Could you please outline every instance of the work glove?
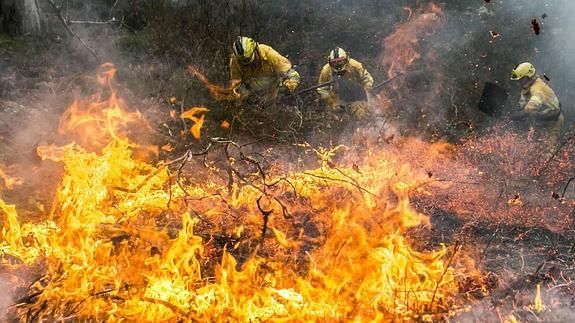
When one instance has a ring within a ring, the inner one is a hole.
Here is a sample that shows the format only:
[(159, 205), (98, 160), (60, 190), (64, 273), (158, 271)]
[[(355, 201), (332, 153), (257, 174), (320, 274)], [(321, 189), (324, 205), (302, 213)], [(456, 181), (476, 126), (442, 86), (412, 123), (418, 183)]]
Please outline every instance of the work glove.
[(253, 106), (258, 105), (261, 101), (261, 97), (255, 94), (250, 94), (245, 100), (246, 103)]
[(291, 94), (291, 92), (289, 88), (285, 86), (284, 87), (283, 85), (279, 87), (279, 94), (282, 96), (286, 96)]

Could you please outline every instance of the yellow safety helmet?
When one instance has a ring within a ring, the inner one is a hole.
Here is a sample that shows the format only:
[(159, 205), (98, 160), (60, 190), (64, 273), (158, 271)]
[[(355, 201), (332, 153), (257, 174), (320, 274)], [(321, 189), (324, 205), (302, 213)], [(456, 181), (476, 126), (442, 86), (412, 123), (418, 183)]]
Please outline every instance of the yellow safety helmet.
[(233, 45), (233, 52), (239, 62), (243, 65), (248, 65), (252, 63), (255, 59), (255, 53), (257, 49), (258, 43), (249, 37), (238, 36), (236, 40)]
[(332, 70), (333, 71), (337, 73), (343, 72), (346, 68), (347, 65), (349, 61), (349, 56), (346, 52), (346, 51), (338, 47), (334, 47), (336, 48), (332, 49), (328, 57), (328, 62)]
[(534, 66), (530, 63), (529, 62), (525, 62), (516, 66), (512, 71), (511, 76), (511, 80), (519, 80), (525, 77), (531, 78), (536, 75), (536, 70)]

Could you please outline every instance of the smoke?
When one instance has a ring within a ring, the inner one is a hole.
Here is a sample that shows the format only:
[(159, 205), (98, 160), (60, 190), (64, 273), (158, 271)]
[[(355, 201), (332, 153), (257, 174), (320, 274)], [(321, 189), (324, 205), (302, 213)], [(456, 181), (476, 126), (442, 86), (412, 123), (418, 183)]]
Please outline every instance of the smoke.
[(11, 294), (9, 291), (11, 290), (10, 275), (6, 274), (0, 274), (0, 320), (4, 321), (8, 319), (7, 314), (9, 306), (13, 304), (13, 299)]

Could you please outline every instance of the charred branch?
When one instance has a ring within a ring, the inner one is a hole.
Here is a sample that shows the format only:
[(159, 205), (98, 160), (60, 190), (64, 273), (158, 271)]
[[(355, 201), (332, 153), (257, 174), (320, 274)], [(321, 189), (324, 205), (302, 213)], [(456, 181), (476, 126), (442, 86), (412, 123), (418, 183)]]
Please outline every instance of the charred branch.
[(565, 186), (561, 195), (561, 199), (563, 199), (569, 186), (575, 179), (575, 177), (571, 177), (573, 178), (570, 178)]
[(256, 203), (259, 210), (263, 217), (263, 223), (261, 232), (261, 236), (259, 244), (259, 250), (263, 249), (265, 240), (266, 233), (267, 233), (269, 217), (273, 212), (273, 210), (264, 210), (261, 205), (261, 200), (263, 196), (263, 195), (258, 198)]

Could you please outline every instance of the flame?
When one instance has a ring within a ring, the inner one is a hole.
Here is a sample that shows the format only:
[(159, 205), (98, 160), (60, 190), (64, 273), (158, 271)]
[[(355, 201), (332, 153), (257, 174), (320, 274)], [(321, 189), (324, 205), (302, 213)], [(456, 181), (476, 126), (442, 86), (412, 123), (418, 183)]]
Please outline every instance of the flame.
[[(169, 320), (193, 317), (204, 320), (212, 320), (227, 314), (235, 320), (299, 319), (306, 320), (321, 318), (342, 319), (348, 317), (376, 320), (393, 317), (418, 318), (424, 313), (444, 310), (451, 305), (448, 300), (458, 291), (454, 270), (446, 264), (447, 247), (426, 253), (414, 251), (402, 234), (407, 228), (428, 223), (428, 219), (410, 208), (407, 193), (411, 185), (397, 182), (393, 189), (400, 202), (395, 206), (378, 204), (378, 198), (365, 197), (365, 201), (348, 199), (330, 206), (330, 202), (352, 188), (334, 187), (321, 178), (342, 178), (336, 170), (323, 168), (303, 173), (295, 173), (288, 177), (303, 198), (311, 200), (318, 209), (330, 208), (318, 215), (325, 216), (326, 235), (321, 247), (309, 253), (309, 274), (301, 276), (281, 260), (252, 257), (240, 267), (232, 255), (225, 252), (212, 280), (204, 276), (206, 259), (205, 242), (193, 230), (199, 221), (184, 212), (181, 217), (182, 227), (176, 239), (171, 240), (159, 229), (148, 232), (137, 228), (155, 228), (146, 214), (162, 213), (171, 197), (175, 202), (185, 194), (176, 184), (171, 187), (172, 197), (164, 188), (169, 176), (166, 170), (158, 170), (147, 164), (131, 159), (130, 143), (120, 140), (111, 142), (100, 154), (89, 153), (74, 145), (46, 148), (50, 152), (43, 157), (63, 162), (68, 173), (58, 191), (60, 217), (55, 228), (34, 233), (34, 245), (25, 247), (20, 242), (14, 207), (4, 211), (12, 221), (5, 226), (11, 231), (2, 250), (12, 255), (25, 258), (29, 264), (35, 255), (45, 254), (51, 280), (46, 286), (35, 286), (43, 291), (34, 307), (46, 302), (52, 310), (63, 315), (82, 301), (76, 312), (81, 316), (101, 319), (124, 318), (131, 320)], [(245, 187), (229, 203), (247, 211), (244, 223), (258, 228), (257, 213), (252, 202), (259, 192)], [(279, 221), (273, 231), (283, 248), (300, 249), (304, 242), (295, 240), (279, 228), (284, 224)], [(209, 195), (209, 190), (194, 184), (189, 190), (200, 196)], [(216, 204), (210, 207), (215, 217), (225, 206)], [(152, 254), (146, 251), (157, 245), (163, 252)], [(374, 169), (363, 169), (367, 176), (374, 177)], [(107, 293), (109, 297), (95, 297), (100, 293)]]
[[(32, 289), (37, 295), (31, 304), (18, 304), (17, 311), (22, 318), (32, 311), (41, 320), (213, 321), (344, 321), (433, 320), (457, 308), (458, 275), (473, 275), (450, 261), (456, 253), (443, 245), (436, 250), (421, 252), (414, 249), (404, 233), (411, 228), (430, 225), (429, 218), (410, 207), (409, 193), (419, 186), (421, 178), (411, 173), (407, 166), (383, 152), (371, 152), (359, 171), (336, 163), (335, 155), (345, 147), (315, 149), (322, 165), (316, 169), (289, 173), (271, 172), (264, 180), (276, 184), (262, 192), (255, 180), (252, 185), (230, 184), (215, 177), (206, 176), (206, 182), (185, 182), (171, 175), (166, 165), (155, 166), (132, 157), (137, 145), (119, 136), (110, 136), (110, 142), (98, 152), (92, 152), (77, 144), (38, 147), (41, 159), (61, 163), (66, 172), (57, 190), (54, 221), (20, 224), (15, 206), (0, 201), (0, 209), (5, 219), (0, 242), (0, 259), (10, 268), (40, 263), (45, 269), (45, 277), (32, 285)], [(222, 248), (212, 241), (217, 235), (236, 239), (233, 245)], [(197, 106), (185, 113), (200, 126), (204, 118), (194, 116), (208, 109)], [(262, 236), (262, 210), (268, 210), (268, 234)], [(447, 148), (438, 144), (423, 155), (439, 154)], [(6, 254), (18, 259), (23, 263), (6, 263)], [(108, 135), (109, 128), (97, 128)]]
[(519, 194), (516, 194), (515, 196), (507, 201), (507, 204), (511, 206), (522, 206), (523, 204), (521, 197)]
[(406, 71), (408, 66), (422, 57), (417, 48), (419, 41), (419, 37), (423, 34), (427, 36), (431, 35), (438, 31), (443, 25), (443, 14), (441, 8), (432, 2), (429, 6), (415, 10), (415, 12), (410, 8), (405, 8), (408, 13), (407, 21), (396, 25), (394, 32), (384, 39), (384, 51), (380, 58), (380, 63), (388, 68), (388, 77), (391, 78)]
[(112, 63), (106, 63), (101, 65), (97, 73), (96, 80), (101, 90), (94, 95), (86, 99), (77, 99), (62, 116), (59, 126), (59, 133), (70, 137), (84, 147), (91, 149), (100, 149), (113, 139), (118, 139), (127, 135), (128, 131), (128, 126), (133, 125), (143, 126), (148, 129), (150, 129), (139, 111), (130, 112), (126, 107), (125, 102), (117, 96), (117, 93), (113, 85), (113, 80), (117, 71)]
[(236, 99), (240, 97), (239, 93), (236, 90), (237, 85), (239, 84), (239, 80), (232, 80), (227, 88), (223, 86), (214, 84), (210, 82), (206, 76), (202, 73), (193, 65), (189, 65), (187, 69), (188, 73), (197, 78), (201, 81), (203, 85), (207, 88), (211, 95), (213, 99), (219, 101)]
[(537, 284), (536, 289), (535, 297), (532, 305), (529, 305), (528, 308), (533, 311), (537, 313), (541, 312), (545, 310), (545, 307), (542, 301), (541, 296), (541, 289), (540, 284)]
[(7, 189), (11, 190), (12, 189), (23, 184), (23, 180), (20, 178), (9, 175), (9, 173), (13, 171), (13, 166), (7, 166), (0, 164), (0, 178), (3, 182), (3, 186)]
[(209, 111), (209, 109), (202, 107), (194, 107), (188, 110), (181, 114), (181, 118), (188, 119), (195, 123), (190, 130), (195, 139), (200, 139), (201, 135), (201, 130), (203, 126), (205, 119), (205, 114), (203, 114), (199, 117), (196, 117), (196, 114)]
[(231, 125), (230, 124), (227, 120), (226, 120), (222, 121), (222, 122), (220, 126), (223, 129), (229, 129)]
[(168, 152), (172, 152), (174, 149), (170, 143), (164, 145), (160, 148), (164, 151)]

